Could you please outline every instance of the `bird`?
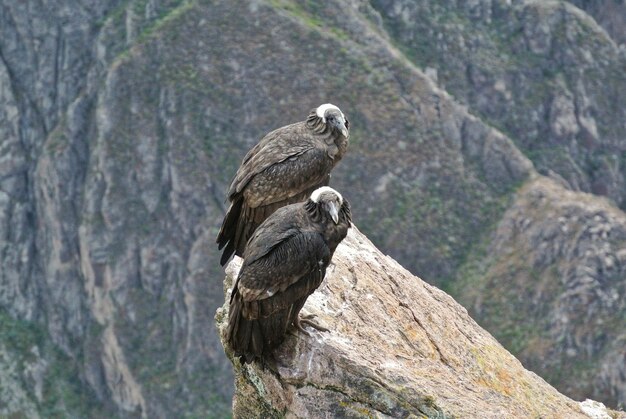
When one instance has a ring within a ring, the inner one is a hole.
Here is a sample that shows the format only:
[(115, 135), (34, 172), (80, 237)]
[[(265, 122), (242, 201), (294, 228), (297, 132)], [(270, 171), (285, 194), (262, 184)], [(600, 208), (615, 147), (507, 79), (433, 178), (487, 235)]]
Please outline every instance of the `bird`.
[(244, 253), (242, 265), (232, 290), (229, 306), (229, 320), (225, 338), (236, 356), (244, 363), (260, 360), (273, 360), (272, 351), (283, 342), (287, 331), (309, 333), (303, 326), (307, 325), (322, 331), (329, 330), (311, 321), (311, 316), (300, 318), (299, 313), (308, 297), (320, 286), (337, 246), (346, 236), (351, 225), (351, 214), (349, 202), (338, 192), (330, 187), (325, 186), (315, 190), (305, 202), (291, 204), (277, 210), (260, 225), (251, 238)]
[(279, 128), (265, 135), (245, 156), (228, 190), (229, 205), (216, 240), (219, 250), (224, 249), (220, 261), (223, 267), (233, 255), (242, 256), (248, 240), (259, 225), (271, 214), (279, 208), (292, 203), (305, 201), (314, 190), (329, 184), (331, 171), (342, 158), (347, 150), (349, 141), (349, 121), (338, 107), (327, 102), (310, 111), (306, 120)]

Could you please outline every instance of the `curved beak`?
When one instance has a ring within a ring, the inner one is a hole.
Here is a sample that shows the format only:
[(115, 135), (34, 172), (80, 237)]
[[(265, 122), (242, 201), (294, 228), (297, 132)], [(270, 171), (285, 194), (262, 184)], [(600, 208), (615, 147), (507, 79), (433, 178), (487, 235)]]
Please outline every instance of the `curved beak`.
[(338, 210), (337, 206), (335, 202), (328, 202), (328, 210), (335, 224), (339, 223), (338, 222)]
[(348, 136), (348, 130), (345, 124), (345, 122), (344, 118), (338, 117), (334, 120), (333, 124), (342, 134), (343, 136), (347, 138)]

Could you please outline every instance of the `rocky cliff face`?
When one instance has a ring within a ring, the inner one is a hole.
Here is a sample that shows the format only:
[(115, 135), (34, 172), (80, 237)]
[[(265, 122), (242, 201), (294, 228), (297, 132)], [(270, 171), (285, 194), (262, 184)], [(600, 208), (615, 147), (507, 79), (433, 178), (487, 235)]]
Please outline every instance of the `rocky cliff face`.
[[(537, 2), (485, 1), (447, 1), (422, 3), (380, 0), (373, 3), (382, 16), (391, 36), (415, 63), (435, 73), (439, 84), (487, 122), (506, 132), (536, 165), (538, 170), (566, 182), (568, 188), (610, 197), (622, 208), (626, 208), (626, 165), (625, 160), (626, 104), (619, 90), (626, 82), (626, 53), (592, 18), (566, 2), (552, 1)], [(625, 15), (624, 5), (609, 1), (604, 3), (581, 2), (598, 14), (614, 15), (617, 20)]]
[[(402, 2), (332, 1), (325, 3), (290, 1), (203, 1), (157, 0), (7, 2), (0, 1), (0, 328), (0, 392), (0, 415), (23, 413), (29, 416), (168, 416), (181, 411), (193, 416), (220, 416), (229, 410), (232, 378), (211, 317), (223, 299), (217, 253), (213, 241), (223, 213), (225, 190), (244, 153), (268, 130), (303, 118), (313, 106), (329, 101), (341, 106), (353, 124), (350, 151), (333, 175), (332, 184), (353, 202), (355, 221), (375, 243), (423, 278), (463, 295), (473, 272), (483, 272), (486, 281), (497, 281), (504, 296), (510, 284), (532, 288), (535, 284), (495, 266), (506, 265), (509, 257), (497, 244), (506, 243), (516, 258), (530, 258), (539, 231), (571, 213), (560, 205), (525, 216), (532, 190), (543, 190), (547, 202), (580, 201), (567, 187), (611, 197), (602, 203), (611, 225), (620, 226), (624, 170), (623, 53), (591, 17), (565, 3), (519, 1), (435, 2), (418, 10)], [(615, 406), (626, 398), (619, 342), (623, 313), (622, 239), (589, 240), (590, 255), (613, 258), (611, 270), (593, 257), (545, 257), (538, 266), (549, 286), (535, 303), (552, 305), (544, 344), (557, 349), (537, 352), (527, 337), (540, 334), (538, 325), (525, 323), (530, 332), (507, 340), (508, 316), (484, 317), (503, 298), (462, 298), (475, 315), (531, 367), (549, 352), (577, 354), (548, 361), (542, 373), (578, 398), (606, 390), (600, 400)], [(583, 195), (570, 228), (578, 231), (592, 226), (594, 195)], [(554, 245), (577, 250), (579, 236), (552, 227)], [(576, 360), (589, 364), (569, 377), (556, 377), (553, 372)], [(586, 270), (602, 266), (597, 285), (579, 286)], [(535, 228), (504, 234), (522, 216), (530, 217)], [(585, 313), (585, 329), (578, 330), (578, 315), (563, 304), (573, 302)], [(575, 383), (589, 377), (607, 387), (580, 388)], [(561, 182), (547, 187), (535, 168)]]
[[(317, 315), (316, 320), (332, 331), (325, 333), (311, 330), (311, 336), (290, 336), (276, 352), (276, 372), (257, 363), (242, 365), (238, 359), (232, 359), (236, 374), (236, 393), (233, 406), (234, 417), (323, 417), (330, 411), (336, 417), (435, 417), (439, 418), (466, 417), (500, 418), (507, 417), (556, 417), (579, 418), (593, 417), (586, 412), (589, 401), (582, 405), (560, 394), (538, 376), (524, 369), (520, 363), (472, 320), (464, 309), (445, 293), (413, 276), (392, 259), (379, 251), (354, 227), (335, 253), (330, 270), (320, 288), (307, 301), (302, 312)], [(216, 319), (223, 338), (228, 321), (228, 303), (217, 311)], [(226, 301), (242, 260), (236, 259), (228, 269)], [(626, 414), (604, 410), (594, 417), (626, 417)], [(227, 355), (233, 355), (226, 345)]]
[[(544, 371), (543, 376), (572, 397), (579, 399), (589, 396), (607, 400), (613, 399), (621, 406), (624, 402), (624, 352), (626, 332), (623, 326), (626, 313), (626, 303), (622, 297), (626, 291), (623, 279), (626, 275), (626, 217), (607, 202), (587, 194), (563, 191), (555, 182), (539, 177), (517, 192), (515, 201), (499, 223), (487, 247), (476, 252), (457, 285), (456, 294), (479, 322), (498, 336), (505, 345), (515, 351), (526, 366), (535, 371)], [(578, 376), (581, 380), (570, 380), (572, 375)]]
[[(215, 265), (205, 258), (213, 235), (203, 218), (215, 207), (211, 194), (206, 195), (213, 205), (180, 198), (188, 187), (186, 174), (171, 168), (165, 159), (183, 161), (178, 148), (166, 146), (167, 112), (147, 123), (140, 117), (134, 118), (138, 95), (152, 101), (154, 91), (142, 90), (133, 78), (123, 79), (131, 67), (117, 67), (130, 48), (174, 13), (186, 10), (182, 2), (109, 2), (94, 7), (91, 2), (44, 2), (39, 5), (9, 2), (2, 5), (2, 107), (6, 133), (2, 140), (1, 190), (3, 250), (0, 301), (11, 330), (2, 329), (2, 340), (6, 363), (18, 362), (7, 370), (11, 390), (0, 395), (0, 415), (22, 412), (28, 416), (56, 414), (84, 417), (101, 414), (157, 416), (179, 411), (192, 415), (224, 415), (232, 384), (210, 318), (220, 300), (218, 284), (212, 292), (206, 281)], [(201, 194), (212, 184), (204, 178), (196, 181), (194, 194)], [(14, 333), (22, 339), (17, 347), (12, 342)], [(121, 101), (129, 107), (113, 109)], [(188, 143), (187, 153), (196, 154)]]

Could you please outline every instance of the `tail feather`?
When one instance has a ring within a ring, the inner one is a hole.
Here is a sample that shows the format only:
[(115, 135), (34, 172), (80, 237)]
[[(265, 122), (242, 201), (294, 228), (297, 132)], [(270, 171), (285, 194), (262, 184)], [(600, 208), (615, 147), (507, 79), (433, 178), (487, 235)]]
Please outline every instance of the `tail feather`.
[(224, 249), (220, 262), (222, 266), (229, 260), (236, 250), (234, 241), (236, 233), (237, 226), (241, 217), (243, 202), (243, 197), (237, 197), (232, 201), (230, 206), (228, 209), (217, 237), (216, 241), (218, 245), (218, 249)]
[(276, 296), (260, 300), (246, 302), (239, 293), (236, 284), (234, 288), (230, 303), (229, 323), (227, 331), (227, 339), (236, 356), (240, 357), (245, 362), (251, 362), (256, 359), (265, 359), (271, 356), (271, 352), (284, 341), (286, 333), (288, 327), (295, 322), (305, 302), (310, 294), (320, 286), (325, 274), (325, 268), (320, 271), (315, 271), (289, 287), (281, 293), (279, 298)]
[(260, 223), (258, 225), (254, 219), (255, 212), (259, 209), (250, 207), (243, 203), (241, 215), (237, 223), (235, 231), (234, 239), (235, 253), (240, 256), (243, 256), (247, 242)]
[(265, 352), (264, 337), (261, 322), (257, 319), (247, 319), (246, 315), (250, 309), (255, 309), (249, 305), (256, 305), (256, 302), (249, 303), (245, 303), (235, 288), (234, 293), (230, 306), (229, 321), (227, 332), (227, 340), (236, 356), (242, 358), (243, 362), (250, 362), (257, 358), (260, 358)]
[(235, 289), (235, 294), (230, 305), (229, 323), (227, 331), (227, 340), (234, 353), (245, 362), (251, 362), (256, 359), (263, 359), (271, 356), (271, 351), (283, 342), (291, 313), (291, 306), (266, 317), (262, 315), (268, 311), (264, 305), (268, 302), (264, 300), (245, 302)]
[(231, 241), (229, 241), (224, 250), (220, 259), (220, 262), (221, 266), (224, 266), (232, 256), (235, 252), (234, 243)]
[(243, 256), (248, 241), (262, 222), (272, 214), (277, 209), (285, 205), (285, 203), (281, 202), (275, 204), (271, 204), (254, 208), (249, 207), (244, 202), (242, 205), (241, 215), (237, 223), (233, 243), (234, 241), (235, 254), (239, 256)]
[(258, 334), (258, 331), (254, 332), (256, 320), (246, 320), (243, 316), (243, 301), (240, 295), (235, 295), (230, 304), (229, 323), (227, 331), (227, 340), (236, 356), (243, 357), (244, 362), (250, 362), (253, 358), (250, 351), (252, 336)]

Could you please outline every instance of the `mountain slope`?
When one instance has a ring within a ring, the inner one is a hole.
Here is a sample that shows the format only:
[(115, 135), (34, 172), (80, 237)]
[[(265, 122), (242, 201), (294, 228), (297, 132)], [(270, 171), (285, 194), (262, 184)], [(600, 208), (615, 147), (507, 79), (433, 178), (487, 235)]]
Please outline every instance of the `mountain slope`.
[[(489, 102), (489, 91), (467, 83), (467, 101), (451, 80), (459, 74), (441, 64), (437, 71), (440, 85), (454, 93), (458, 100), (436, 85), (432, 70), (422, 71), (403, 35), (390, 30), (387, 3), (358, 1), (318, 3), (290, 1), (155, 1), (65, 2), (58, 0), (29, 4), (1, 1), (0, 74), (0, 245), (0, 303), (14, 330), (40, 330), (41, 338), (28, 338), (29, 351), (39, 351), (33, 365), (69, 365), (61, 375), (56, 368), (42, 368), (43, 399), (37, 400), (37, 380), (30, 379), (29, 367), (21, 366), (8, 394), (0, 391), (0, 401), (15, 400), (3, 414), (37, 411), (45, 417), (41, 403), (52, 403), (68, 415), (167, 416), (184, 410), (190, 416), (223, 415), (229, 408), (233, 380), (211, 317), (223, 300), (218, 254), (213, 242), (224, 211), (225, 191), (244, 153), (270, 129), (305, 118), (311, 108), (329, 101), (341, 107), (352, 123), (350, 151), (333, 174), (332, 184), (353, 202), (354, 220), (378, 246), (425, 279), (453, 290), (474, 258), (480, 266), (492, 266), (481, 249), (497, 244), (495, 231), (513, 215), (521, 193), (539, 186), (533, 160), (543, 172), (550, 159), (540, 146), (533, 155), (521, 134), (528, 108), (523, 105), (523, 83), (502, 112), (478, 105)], [(620, 62), (596, 29), (589, 29), (592, 36), (584, 49), (597, 58), (596, 66), (587, 63), (580, 82), (591, 90), (597, 77), (612, 86), (579, 96), (592, 98), (591, 117), (612, 136), (598, 136), (599, 172), (609, 171), (607, 195), (619, 203), (622, 169), (611, 157), (622, 150), (620, 113), (611, 114), (622, 79), (611, 74)], [(452, 14), (437, 8), (430, 23), (452, 18), (459, 34), (492, 33), (489, 24), (468, 25), (455, 17), (466, 10), (450, 3)], [(546, 13), (579, 28), (593, 21), (569, 6), (548, 7)], [(583, 163), (572, 153), (573, 165), (554, 164), (554, 178), (591, 180), (591, 171), (576, 171)], [(81, 383), (80, 389), (67, 384), (66, 396), (86, 401), (72, 405), (47, 396), (51, 383)], [(607, 391), (607, 404), (623, 400), (623, 381), (616, 375)], [(605, 370), (613, 361), (600, 350), (588, 371)], [(615, 312), (602, 312), (605, 336), (614, 337)], [(558, 44), (575, 65), (580, 59), (575, 42)], [(9, 359), (21, 359), (23, 348), (4, 344)], [(565, 188), (553, 186), (547, 192), (554, 201), (568, 194)], [(529, 68), (506, 66), (511, 78), (524, 77)], [(523, 22), (543, 22), (544, 14), (526, 13)], [(527, 85), (529, 93), (547, 88), (538, 82)], [(530, 1), (514, 7), (535, 11)], [(568, 244), (573, 238), (563, 234), (558, 240)], [(602, 297), (591, 292), (590, 304)], [(490, 125), (506, 128), (507, 136)], [(434, 54), (446, 52), (427, 45)], [(559, 266), (555, 259), (545, 269)], [(509, 284), (503, 275), (497, 283)], [(578, 133), (569, 139), (578, 144)]]
[[(435, 2), (422, 2), (377, 0), (372, 3), (380, 13), (392, 38), (415, 63), (436, 72), (438, 83), (483, 119), (509, 135), (526, 155), (532, 159), (540, 172), (554, 176), (566, 182), (569, 188), (610, 197), (622, 208), (626, 208), (626, 104), (621, 93), (626, 85), (626, 54), (591, 17), (564, 1), (484, 1), (458, 2), (454, 0)], [(608, 11), (619, 6), (609, 1), (594, 5), (595, 10)]]
[(626, 365), (624, 361), (626, 305), (624, 300), (626, 268), (626, 216), (607, 202), (587, 194), (564, 191), (557, 183), (540, 177), (522, 188), (498, 225), (488, 246), (472, 255), (455, 286), (460, 302), (469, 308), (474, 318), (498, 337), (502, 343), (516, 353), (527, 367), (537, 372), (564, 392), (577, 399), (592, 397), (619, 406), (626, 402), (624, 376)]

